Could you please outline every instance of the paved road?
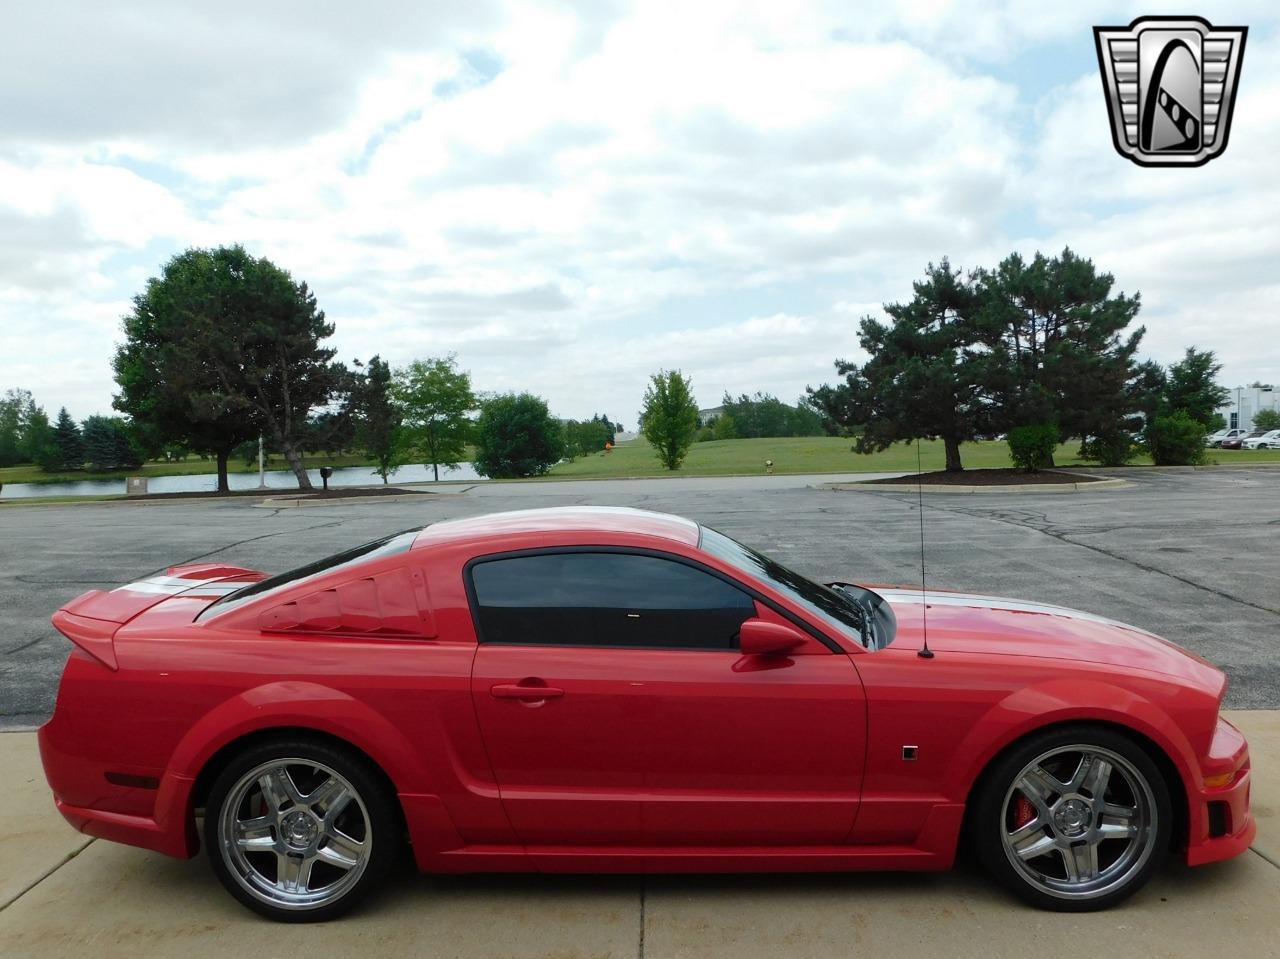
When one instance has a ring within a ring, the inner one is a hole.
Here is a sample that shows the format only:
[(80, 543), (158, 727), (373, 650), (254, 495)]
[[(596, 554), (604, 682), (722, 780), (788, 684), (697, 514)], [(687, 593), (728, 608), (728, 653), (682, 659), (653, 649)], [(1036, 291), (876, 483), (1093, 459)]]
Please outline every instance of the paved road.
[[(478, 485), (465, 492), (390, 502), (365, 501), (337, 506), (267, 510), (241, 501), (0, 508), (0, 726), (34, 725), (48, 716), (68, 644), (47, 625), (49, 612), (81, 591), (124, 584), (175, 563), (213, 557), (275, 572), (382, 534), (446, 518), (535, 506), (579, 504), (624, 505), (681, 513), (757, 546), (812, 576), (877, 582), (919, 582), (919, 515), (914, 491), (836, 492), (808, 487), (811, 477), (770, 477)], [(1226, 668), (1232, 683), (1227, 702), (1236, 708), (1280, 708), (1280, 470), (1128, 471), (1131, 487), (1073, 493), (931, 494), (924, 500), (930, 584), (1061, 603), (1140, 625), (1206, 656)]]

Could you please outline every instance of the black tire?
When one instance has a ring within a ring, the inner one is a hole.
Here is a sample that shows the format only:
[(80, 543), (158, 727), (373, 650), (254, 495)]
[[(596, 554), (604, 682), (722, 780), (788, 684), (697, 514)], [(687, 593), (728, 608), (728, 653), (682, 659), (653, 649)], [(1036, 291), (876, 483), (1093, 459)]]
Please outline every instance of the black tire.
[[(213, 872), (235, 899), (261, 915), (282, 922), (318, 922), (335, 918), (349, 911), (384, 880), (405, 846), (399, 803), (382, 774), (362, 755), (324, 740), (293, 736), (252, 745), (232, 760), (214, 780), (206, 806), (204, 838)], [(273, 783), (271, 795), (261, 783)]]
[(998, 882), (1028, 903), (1051, 911), (1084, 912), (1110, 908), (1137, 892), (1163, 862), (1170, 845), (1172, 810), (1167, 784), (1158, 766), (1144, 749), (1126, 735), (1108, 727), (1083, 725), (1045, 730), (1016, 743), (987, 770), (977, 790), (968, 823), (983, 864)]

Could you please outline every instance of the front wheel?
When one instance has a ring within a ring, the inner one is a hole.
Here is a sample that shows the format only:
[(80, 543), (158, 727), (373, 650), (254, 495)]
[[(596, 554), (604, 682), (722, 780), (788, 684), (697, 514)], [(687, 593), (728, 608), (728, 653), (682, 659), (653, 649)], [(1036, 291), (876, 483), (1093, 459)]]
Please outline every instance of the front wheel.
[(205, 840), (213, 870), (229, 892), (249, 908), (278, 921), (305, 922), (334, 918), (350, 909), (384, 878), (399, 852), (401, 833), (394, 797), (376, 770), (360, 756), (325, 742), (298, 739), (262, 744), (248, 749), (228, 765), (214, 782), (206, 809)]
[(1126, 736), (1100, 726), (1049, 731), (1027, 738), (998, 761), (984, 779), (973, 814), (980, 854), (991, 873), (1005, 886), (1031, 904), (1051, 910), (1076, 912), (1106, 909), (1133, 894), (1148, 881), (1169, 846), (1172, 813), (1168, 789), (1158, 768), (1145, 751)]

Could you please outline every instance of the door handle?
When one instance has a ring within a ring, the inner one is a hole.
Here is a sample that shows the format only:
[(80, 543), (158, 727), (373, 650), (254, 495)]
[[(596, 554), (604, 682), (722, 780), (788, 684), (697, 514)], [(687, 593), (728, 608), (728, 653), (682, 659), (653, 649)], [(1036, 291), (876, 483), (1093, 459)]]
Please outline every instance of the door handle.
[(490, 690), (491, 696), (500, 699), (511, 699), (529, 701), (535, 701), (562, 697), (565, 691), (561, 688), (524, 682), (520, 683), (504, 683), (493, 685)]

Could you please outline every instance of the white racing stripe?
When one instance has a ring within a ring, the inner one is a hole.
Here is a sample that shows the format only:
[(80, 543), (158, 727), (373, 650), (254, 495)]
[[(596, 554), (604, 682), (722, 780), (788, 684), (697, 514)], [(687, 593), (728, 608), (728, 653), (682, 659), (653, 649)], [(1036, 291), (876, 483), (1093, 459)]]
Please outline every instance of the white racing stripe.
[(926, 592), (910, 589), (892, 589), (876, 591), (892, 604), (919, 604), (926, 599), (929, 606), (951, 606), (1050, 615), (1113, 626), (1139, 632), (1146, 632), (1131, 625), (1086, 612), (1053, 605), (1020, 600), (974, 594), (961, 594), (945, 592)]
[(188, 589), (197, 584), (193, 582), (182, 584), (157, 582), (152, 580), (146, 580), (119, 587), (111, 592), (120, 592), (124, 591), (149, 594), (164, 594), (175, 595)]
[(127, 591), (131, 592), (156, 595), (177, 595), (188, 592), (196, 592), (200, 594), (224, 595), (248, 584), (244, 582), (223, 582), (167, 576), (157, 576), (116, 588), (113, 592)]

